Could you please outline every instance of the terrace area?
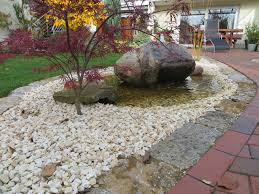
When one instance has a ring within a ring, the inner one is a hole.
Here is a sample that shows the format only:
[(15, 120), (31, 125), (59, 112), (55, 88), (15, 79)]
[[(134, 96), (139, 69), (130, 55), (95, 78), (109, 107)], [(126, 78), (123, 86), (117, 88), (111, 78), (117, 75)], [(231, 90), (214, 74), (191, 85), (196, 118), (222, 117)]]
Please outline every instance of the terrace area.
[[(173, 188), (170, 194), (195, 193), (205, 194), (216, 193), (214, 194), (223, 193), (243, 193), (248, 193), (257, 194), (259, 191), (259, 180), (258, 167), (259, 163), (258, 150), (258, 136), (258, 132), (259, 128), (258, 124), (259, 118), (259, 112), (258, 105), (259, 101), (258, 90), (257, 88), (257, 94), (242, 113), (238, 119), (223, 136), (219, 138), (209, 151), (203, 156), (201, 160), (188, 171), (186, 176)], [(227, 53), (213, 53), (205, 52), (202, 54), (224, 63), (235, 69), (248, 77), (258, 85), (259, 79), (259, 69), (258, 62), (259, 54), (249, 52), (239, 49), (234, 49)]]

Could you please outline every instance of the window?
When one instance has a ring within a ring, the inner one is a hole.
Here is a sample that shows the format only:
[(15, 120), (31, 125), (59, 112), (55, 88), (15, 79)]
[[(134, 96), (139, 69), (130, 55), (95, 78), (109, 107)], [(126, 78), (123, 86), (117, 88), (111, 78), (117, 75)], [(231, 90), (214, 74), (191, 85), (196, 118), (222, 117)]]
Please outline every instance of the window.
[(204, 24), (205, 17), (206, 11), (206, 10), (194, 10), (190, 12), (190, 15), (182, 15), (181, 18), (181, 23), (185, 23), (183, 24), (188, 25), (194, 27), (199, 27), (199, 26)]
[(190, 13), (190, 15), (183, 15), (181, 16), (180, 27), (180, 33), (179, 42), (182, 44), (190, 44), (192, 41), (192, 33), (194, 28), (200, 28), (201, 25), (204, 25), (206, 10), (204, 9), (202, 10), (192, 10)]
[(214, 7), (216, 8), (202, 9), (192, 9), (189, 15), (181, 15), (180, 26), (180, 43), (185, 44), (190, 44), (192, 41), (192, 30), (195, 28), (199, 28), (204, 25), (206, 17), (207, 18), (212, 19), (219, 19), (219, 28), (224, 29), (231, 28), (235, 28), (237, 20), (238, 12), (238, 8), (236, 7), (220, 7), (218, 8)]
[(229, 29), (234, 28), (236, 13), (237, 15), (237, 9), (235, 8), (222, 8), (218, 9), (209, 9), (208, 12), (208, 18), (213, 19), (219, 19), (219, 28), (224, 29), (231, 28)]

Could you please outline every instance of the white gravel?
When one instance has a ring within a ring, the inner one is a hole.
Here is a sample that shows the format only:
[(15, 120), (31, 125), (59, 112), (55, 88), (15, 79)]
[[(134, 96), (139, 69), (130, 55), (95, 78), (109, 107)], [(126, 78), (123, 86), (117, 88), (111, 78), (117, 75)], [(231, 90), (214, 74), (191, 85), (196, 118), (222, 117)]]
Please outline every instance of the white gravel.
[[(22, 102), (18, 105), (4, 113), (0, 118), (0, 193), (58, 193), (62, 192), (67, 193), (76, 193), (92, 186), (96, 184), (96, 177), (108, 170), (117, 165), (117, 156), (121, 154), (128, 155), (137, 154), (141, 155), (153, 145), (190, 120), (194, 120), (209, 111), (223, 99), (230, 97), (237, 90), (237, 84), (233, 82), (220, 72), (217, 66), (203, 59), (197, 63), (203, 66), (205, 73), (215, 75), (215, 82), (219, 83), (222, 89), (218, 94), (199, 101), (181, 105), (166, 107), (151, 107), (147, 108), (129, 107), (119, 107), (112, 105), (96, 104), (82, 107), (83, 116), (76, 115), (74, 106), (60, 103), (55, 103), (52, 97), (54, 91), (59, 91), (62, 87), (61, 81), (53, 81), (43, 86), (41, 86), (23, 96)], [(41, 176), (42, 168), (46, 165), (52, 163), (60, 163), (55, 172), (50, 178), (46, 179)]]

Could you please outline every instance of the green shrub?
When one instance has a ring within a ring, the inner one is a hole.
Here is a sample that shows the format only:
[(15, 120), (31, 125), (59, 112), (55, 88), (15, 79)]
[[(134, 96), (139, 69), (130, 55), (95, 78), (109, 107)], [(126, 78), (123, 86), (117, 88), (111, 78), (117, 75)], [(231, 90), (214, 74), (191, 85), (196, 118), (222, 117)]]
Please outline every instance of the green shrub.
[(120, 83), (120, 80), (117, 76), (113, 75), (106, 75), (104, 78), (104, 83), (109, 86), (112, 86), (116, 91)]
[(6, 14), (2, 12), (0, 12), (0, 28), (4, 28), (8, 29), (9, 27), (12, 23), (13, 22), (9, 21), (10, 15), (8, 14)]
[(248, 41), (249, 44), (254, 44), (258, 43), (259, 39), (259, 25), (258, 25), (254, 23), (247, 25), (246, 28), (246, 34)]

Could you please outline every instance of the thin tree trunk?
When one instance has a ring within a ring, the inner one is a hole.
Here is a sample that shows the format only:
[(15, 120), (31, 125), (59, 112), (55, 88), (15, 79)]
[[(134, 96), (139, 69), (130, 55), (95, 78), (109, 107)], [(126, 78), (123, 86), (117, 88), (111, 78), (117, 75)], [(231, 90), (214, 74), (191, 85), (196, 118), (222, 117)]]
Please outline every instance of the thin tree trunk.
[(80, 88), (74, 88), (75, 96), (75, 104), (76, 110), (78, 115), (82, 115), (83, 114), (81, 110), (81, 106), (80, 99), (81, 92)]
[(83, 113), (81, 111), (81, 104), (79, 98), (80, 98), (77, 94), (75, 97), (75, 104), (76, 110), (78, 115), (83, 115)]

